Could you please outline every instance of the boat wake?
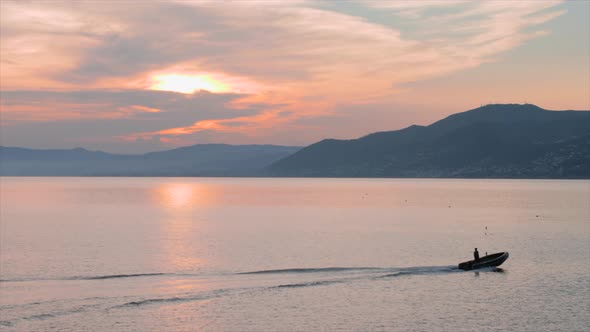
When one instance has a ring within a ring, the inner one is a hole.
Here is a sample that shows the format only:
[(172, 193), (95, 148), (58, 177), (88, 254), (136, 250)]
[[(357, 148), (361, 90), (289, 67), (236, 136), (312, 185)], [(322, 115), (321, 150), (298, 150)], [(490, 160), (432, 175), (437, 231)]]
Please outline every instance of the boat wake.
[[(174, 273), (147, 273), (103, 275), (49, 279), (43, 280), (80, 280), (91, 281), (132, 278), (168, 277), (177, 280), (194, 280), (199, 283), (204, 280), (215, 281), (216, 288), (183, 293), (174, 293), (167, 296), (158, 296), (152, 293), (143, 295), (95, 297), (82, 299), (60, 300), (58, 306), (53, 301), (35, 302), (18, 305), (8, 305), (0, 306), (2, 310), (15, 313), (12, 319), (0, 320), (0, 326), (14, 326), (23, 321), (47, 320), (66, 315), (90, 311), (131, 310), (146, 306), (168, 305), (178, 303), (195, 302), (229, 296), (238, 296), (251, 293), (273, 291), (296, 291), (303, 288), (314, 287), (328, 287), (356, 282), (385, 281), (395, 278), (446, 275), (456, 273), (473, 273), (459, 269), (455, 264), (451, 266), (389, 267), (325, 267), (276, 269), (231, 273), (221, 273), (210, 275)], [(503, 272), (497, 268), (477, 270), (481, 272)], [(148, 283), (145, 289), (152, 289)], [(61, 310), (54, 309), (59, 306)]]
[[(314, 268), (300, 268), (278, 269), (238, 272), (234, 275), (261, 275), (284, 274), (322, 274), (367, 273), (371, 274), (386, 273), (382, 277), (409, 275), (418, 275), (451, 272), (460, 272), (455, 266), (435, 266), (431, 267), (417, 267), (395, 268), (371, 267), (336, 267)], [(188, 277), (197, 277), (204, 276), (201, 274), (175, 273), (155, 272), (157, 273), (114, 274), (110, 275), (78, 276), (47, 278), (40, 278), (28, 277), (18, 278), (0, 279), (1, 283), (20, 282), (51, 281), (99, 280), (153, 277), (175, 277), (179, 278)], [(221, 273), (219, 276), (226, 275)]]
[(158, 276), (169, 275), (171, 274), (163, 273), (141, 273), (137, 274), (127, 274), (105, 275), (94, 276), (82, 277), (75, 277), (69, 278), (66, 280), (100, 280), (111, 279), (126, 278), (143, 277)]
[(324, 268), (301, 268), (283, 269), (269, 270), (265, 270), (246, 272), (236, 273), (239, 274), (279, 274), (302, 273), (314, 273), (337, 272), (342, 272), (365, 271), (374, 271), (385, 270), (384, 268), (370, 267), (328, 267)]
[(108, 308), (111, 310), (114, 309), (129, 308), (138, 307), (147, 305), (166, 304), (178, 302), (190, 302), (206, 300), (223, 296), (225, 294), (231, 291), (236, 291), (240, 289), (218, 289), (211, 291), (198, 293), (196, 294), (189, 294), (182, 296), (178, 296), (162, 298), (149, 298), (141, 300), (128, 302)]
[(463, 272), (463, 271), (459, 269), (455, 266), (432, 266), (430, 267), (418, 267), (402, 268), (397, 271), (379, 276), (376, 278), (389, 278), (405, 276), (420, 275), (430, 275), (445, 274)]
[(43, 281), (62, 281), (85, 280), (105, 280), (109, 279), (132, 278), (142, 277), (165, 276), (172, 276), (177, 274), (171, 273), (138, 273), (136, 274), (121, 274), (107, 275), (85, 276), (58, 277), (54, 278), (36, 278), (32, 277), (16, 278), (0, 279), (0, 282), (4, 283), (13, 282), (20, 282)]
[(394, 268), (372, 267), (337, 267), (315, 268), (298, 268), (288, 269), (266, 270), (236, 273), (241, 275), (264, 274), (305, 274), (318, 273), (327, 274), (331, 273), (336, 275), (345, 273), (370, 274), (377, 275), (374, 277), (381, 278), (417, 275), (440, 274), (459, 272), (463, 271), (453, 265), (451, 266), (436, 266), (416, 267)]

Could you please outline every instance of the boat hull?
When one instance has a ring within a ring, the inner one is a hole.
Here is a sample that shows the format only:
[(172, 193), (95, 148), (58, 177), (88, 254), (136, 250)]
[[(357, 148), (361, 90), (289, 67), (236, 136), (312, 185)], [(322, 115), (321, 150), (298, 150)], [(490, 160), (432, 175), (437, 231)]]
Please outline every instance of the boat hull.
[(507, 260), (509, 256), (509, 252), (501, 252), (485, 256), (477, 260), (473, 260), (465, 262), (460, 263), (458, 266), (459, 269), (466, 270), (473, 270), (486, 267), (492, 267), (499, 266)]

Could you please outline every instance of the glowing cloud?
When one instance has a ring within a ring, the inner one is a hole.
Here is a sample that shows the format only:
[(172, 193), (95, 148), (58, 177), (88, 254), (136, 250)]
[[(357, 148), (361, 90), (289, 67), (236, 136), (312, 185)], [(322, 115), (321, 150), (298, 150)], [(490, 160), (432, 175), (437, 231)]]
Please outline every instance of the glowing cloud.
[[(496, 97), (511, 102), (530, 100), (549, 108), (588, 108), (587, 2), (542, 1), (387, 1), (357, 0), (334, 2), (315, 0), (274, 1), (166, 1), (138, 7), (135, 1), (119, 1), (116, 6), (105, 6), (100, 2), (83, 2), (73, 7), (69, 1), (0, 1), (1, 108), (3, 136), (30, 143), (35, 139), (41, 146), (54, 140), (52, 132), (44, 129), (27, 136), (20, 127), (40, 122), (69, 129), (72, 137), (90, 135), (78, 125), (88, 126), (100, 139), (125, 142), (128, 148), (213, 142), (306, 144), (325, 137), (351, 138), (373, 131), (396, 129), (412, 123), (425, 123)], [(538, 37), (538, 44), (508, 52)], [(165, 16), (166, 29), (152, 23)], [(575, 21), (564, 25), (566, 14)], [(97, 124), (104, 124), (99, 134)], [(401, 109), (414, 109), (411, 114)]]
[(227, 92), (231, 89), (225, 84), (215, 80), (209, 76), (205, 75), (193, 75), (171, 74), (155, 75), (153, 79), (156, 83), (149, 87), (150, 90), (168, 91), (189, 94), (202, 90), (205, 90), (211, 92)]

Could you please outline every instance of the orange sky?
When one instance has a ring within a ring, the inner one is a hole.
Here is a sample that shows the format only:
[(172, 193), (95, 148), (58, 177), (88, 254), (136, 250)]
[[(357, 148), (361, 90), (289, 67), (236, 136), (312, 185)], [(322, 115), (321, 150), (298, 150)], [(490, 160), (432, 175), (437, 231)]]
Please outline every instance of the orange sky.
[(294, 1), (189, 1), (145, 3), (121, 1), (110, 7), (97, 2), (1, 1), (0, 6), (0, 93), (2, 145), (41, 148), (69, 148), (78, 146), (115, 152), (136, 153), (202, 143), (306, 145), (327, 137), (352, 138), (378, 131), (399, 129), (412, 124), (427, 124), (448, 115), (489, 103), (533, 103), (547, 109), (590, 109), (590, 3), (553, 1), (356, 1), (327, 3), (318, 0)]

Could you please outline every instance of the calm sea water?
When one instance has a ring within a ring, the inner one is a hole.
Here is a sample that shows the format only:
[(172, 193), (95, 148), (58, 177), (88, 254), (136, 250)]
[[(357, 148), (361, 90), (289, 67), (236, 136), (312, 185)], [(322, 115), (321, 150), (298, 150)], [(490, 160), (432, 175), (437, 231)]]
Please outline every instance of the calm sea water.
[[(590, 181), (474, 180), (155, 178), (1, 178), (0, 329), (7, 331), (361, 331), (590, 331)], [(455, 264), (470, 259), (475, 246), (483, 254), (509, 250), (511, 257), (499, 270), (459, 271)]]

